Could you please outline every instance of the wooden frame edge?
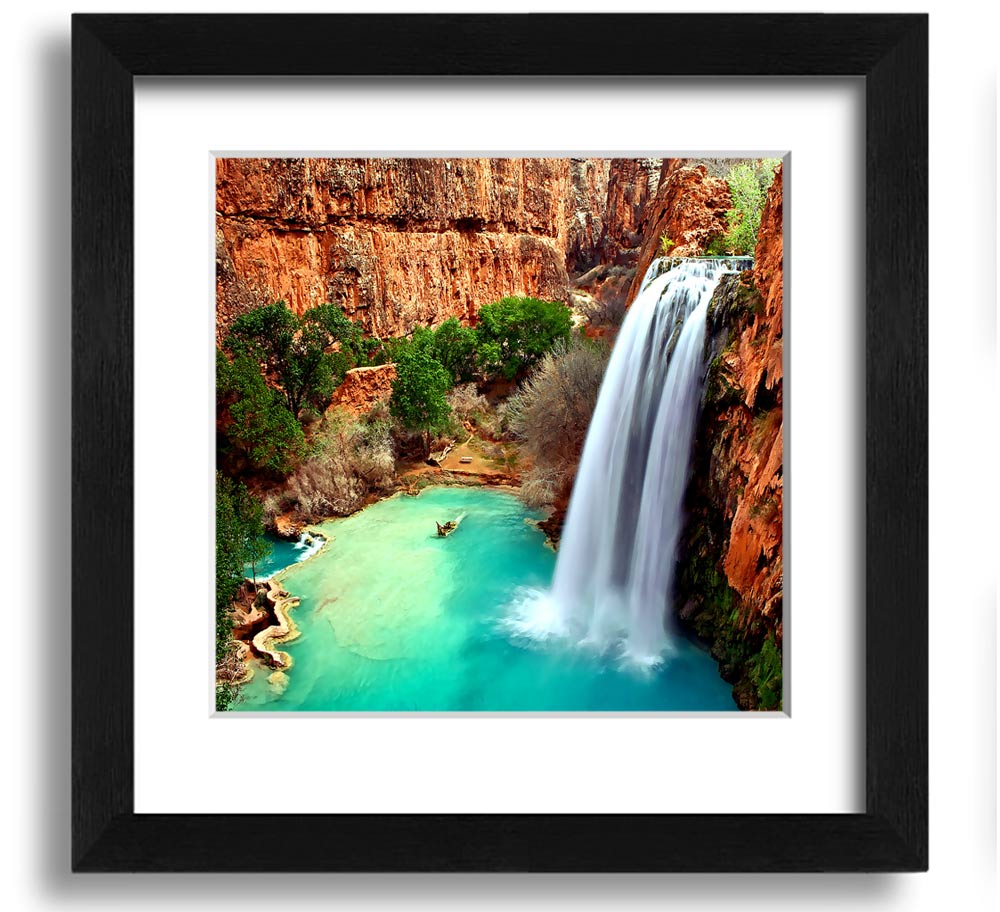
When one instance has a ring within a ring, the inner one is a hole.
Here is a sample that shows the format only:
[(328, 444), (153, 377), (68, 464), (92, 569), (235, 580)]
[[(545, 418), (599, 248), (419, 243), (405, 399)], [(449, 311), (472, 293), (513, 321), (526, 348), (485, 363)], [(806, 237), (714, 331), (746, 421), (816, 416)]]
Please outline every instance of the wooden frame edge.
[[(339, 60), (337, 74), (613, 75), (864, 75), (867, 81), (867, 628), (866, 813), (857, 815), (283, 815), (272, 820), (299, 829), (300, 838), (335, 819), (337, 831), (355, 840), (337, 855), (302, 852), (300, 866), (285, 870), (595, 870), (595, 858), (577, 848), (572, 858), (525, 856), (524, 851), (551, 851), (552, 839), (571, 832), (579, 844), (590, 844), (581, 826), (620, 833), (634, 851), (638, 835), (659, 840), (657, 854), (607, 859), (607, 840), (600, 840), (605, 870), (922, 871), (928, 869), (928, 734), (927, 733), (927, 15), (748, 15), (724, 18), (767, 31), (786, 29), (787, 40), (799, 42), (798, 53), (727, 56), (723, 65), (690, 66), (697, 48), (690, 44), (672, 61), (622, 67), (611, 54), (595, 63), (575, 47), (571, 68), (558, 53), (541, 63), (529, 56), (568, 16), (425, 16), (423, 26), (445, 17), (467, 40), (460, 51), (434, 45), (438, 56), (415, 55), (400, 43), (403, 33), (412, 41), (415, 16), (380, 17), (380, 26), (390, 25), (380, 52), (362, 65), (353, 45)], [(204, 60), (222, 26), (250, 35), (263, 17), (74, 15), (72, 45), (73, 557), (72, 862), (73, 871), (219, 870), (211, 829), (233, 825), (227, 815), (137, 815), (133, 813), (133, 76), (301, 73), (279, 53), (248, 64), (254, 43), (210, 66)], [(488, 32), (529, 24), (511, 56), (482, 55), (479, 44)], [(743, 851), (736, 866), (698, 854), (697, 836), (710, 826), (714, 851)], [(81, 622), (101, 591), (115, 624), (98, 626)], [(363, 30), (365, 16), (319, 16), (340, 31)], [(269, 37), (301, 16), (268, 16)], [(601, 36), (615, 22), (647, 17), (601, 14)], [(98, 650), (123, 657), (121, 662), (93, 663)], [(703, 29), (712, 14), (684, 18)], [(762, 834), (783, 843), (764, 852)], [(679, 14), (650, 14), (658, 24)], [(399, 840), (414, 839), (404, 856)], [(231, 858), (224, 870), (242, 870)], [(301, 56), (316, 75), (311, 55)]]

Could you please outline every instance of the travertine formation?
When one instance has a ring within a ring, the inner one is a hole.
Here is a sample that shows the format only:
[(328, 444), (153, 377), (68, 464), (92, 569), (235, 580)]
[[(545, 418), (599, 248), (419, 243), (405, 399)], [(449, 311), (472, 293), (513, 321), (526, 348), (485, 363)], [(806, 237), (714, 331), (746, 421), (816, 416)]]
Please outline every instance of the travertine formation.
[(299, 598), (288, 593), (276, 581), (268, 580), (266, 598), (270, 605), (276, 623), (258, 632), (253, 638), (252, 643), (254, 652), (273, 667), (286, 670), (292, 666), (292, 657), (288, 653), (277, 650), (275, 646), (290, 642), (300, 635), (288, 611), (299, 604)]

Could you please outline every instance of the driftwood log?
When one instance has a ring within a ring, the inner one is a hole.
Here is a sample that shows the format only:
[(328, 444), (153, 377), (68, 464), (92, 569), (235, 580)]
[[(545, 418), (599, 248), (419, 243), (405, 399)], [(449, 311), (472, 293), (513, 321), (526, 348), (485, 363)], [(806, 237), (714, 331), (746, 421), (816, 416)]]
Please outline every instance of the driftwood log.
[(429, 464), (436, 467), (440, 467), (441, 464), (453, 448), (454, 444), (448, 444), (445, 448), (439, 451), (430, 453), (426, 461)]

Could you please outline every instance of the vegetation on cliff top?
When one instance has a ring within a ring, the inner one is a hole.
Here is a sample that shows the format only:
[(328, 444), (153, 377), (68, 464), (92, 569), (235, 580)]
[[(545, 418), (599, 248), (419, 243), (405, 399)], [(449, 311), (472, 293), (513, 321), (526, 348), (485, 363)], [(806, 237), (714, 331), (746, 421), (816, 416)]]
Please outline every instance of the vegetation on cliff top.
[(762, 213), (768, 190), (774, 179), (775, 170), (780, 163), (780, 159), (771, 158), (750, 162), (740, 162), (730, 168), (726, 177), (733, 206), (726, 213), (727, 228), (724, 236), (713, 238), (705, 252), (707, 255), (753, 255), (758, 235)]

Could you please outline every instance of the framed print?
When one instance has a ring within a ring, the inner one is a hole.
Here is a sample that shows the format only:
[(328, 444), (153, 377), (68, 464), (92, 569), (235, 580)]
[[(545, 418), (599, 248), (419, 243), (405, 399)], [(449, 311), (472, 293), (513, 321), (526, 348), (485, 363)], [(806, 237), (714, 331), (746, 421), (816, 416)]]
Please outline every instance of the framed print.
[[(76, 870), (255, 870), (348, 870), (702, 871), (925, 870), (927, 863), (927, 22), (925, 16), (686, 15), (78, 16), (73, 21), (73, 646), (73, 863)], [(283, 768), (281, 804), (258, 808), (198, 784), (206, 765), (224, 763), (237, 777), (247, 748)], [(220, 835), (249, 816), (284, 833), (282, 845), (234, 850)], [(585, 91), (622, 121), (612, 145), (588, 141)], [(737, 805), (727, 787), (736, 755), (770, 798)], [(853, 732), (863, 729), (863, 785), (846, 785)], [(732, 121), (719, 85), (700, 77), (752, 77), (734, 88)], [(689, 41), (664, 56), (654, 36), (681, 27)], [(817, 800), (818, 757), (841, 768)], [(679, 743), (717, 803), (701, 800)], [(812, 260), (835, 236), (836, 269)], [(841, 78), (844, 95), (801, 77)], [(846, 143), (864, 129), (864, 161)], [(841, 487), (824, 498), (824, 473)]]

